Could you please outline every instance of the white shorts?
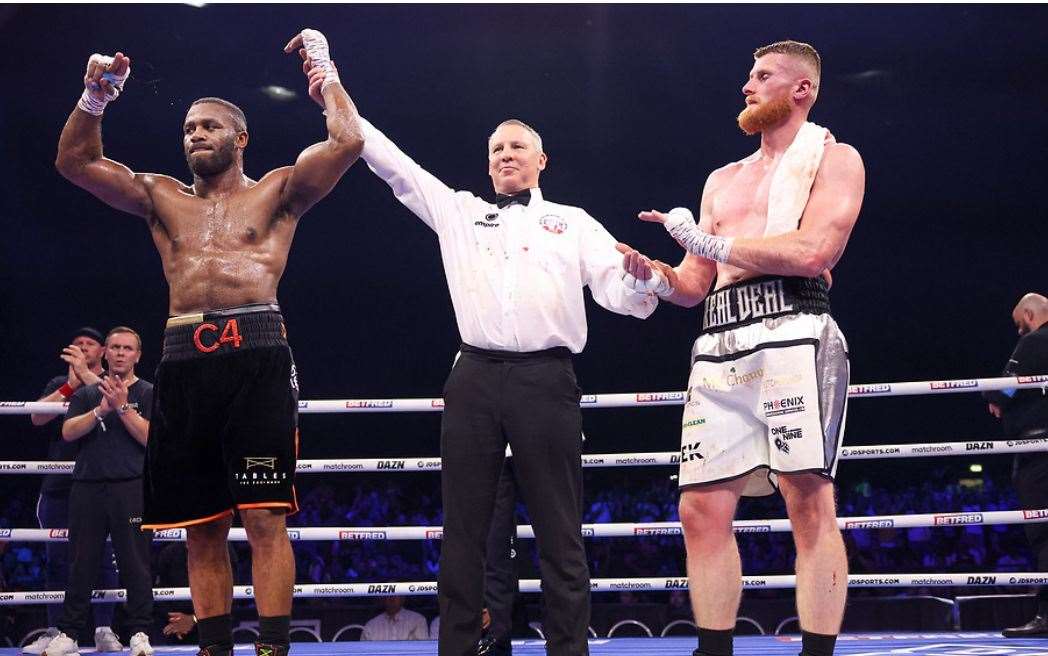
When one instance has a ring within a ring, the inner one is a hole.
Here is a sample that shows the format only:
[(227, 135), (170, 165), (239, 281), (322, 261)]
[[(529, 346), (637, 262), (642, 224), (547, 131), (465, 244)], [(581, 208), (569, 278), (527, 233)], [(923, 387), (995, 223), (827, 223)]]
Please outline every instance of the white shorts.
[(777, 474), (810, 472), (833, 478), (846, 416), (849, 367), (846, 341), (830, 314), (799, 314), (766, 319), (730, 330), (707, 333), (697, 338), (692, 353), (692, 365), (682, 426), (679, 485), (683, 487), (715, 483), (746, 477), (743, 496), (766, 496), (776, 491)]

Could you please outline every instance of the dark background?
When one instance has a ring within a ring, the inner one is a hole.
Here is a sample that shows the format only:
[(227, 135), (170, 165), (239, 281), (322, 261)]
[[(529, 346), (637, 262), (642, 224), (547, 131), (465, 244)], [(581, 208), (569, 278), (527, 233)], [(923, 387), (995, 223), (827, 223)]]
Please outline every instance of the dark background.
[[(620, 239), (656, 257), (677, 262), (680, 250), (659, 228), (635, 220), (638, 209), (695, 206), (708, 172), (757, 148), (734, 124), (755, 47), (787, 37), (813, 43), (823, 56), (822, 92), (811, 118), (860, 151), (867, 169), (866, 201), (846, 254), (834, 272), (833, 310), (851, 345), (853, 383), (990, 376), (998, 373), (1017, 339), (1009, 314), (1022, 292), (1048, 291), (1044, 269), (1048, 10), (1041, 6), (342, 6), (77, 6), (0, 7), (3, 146), (0, 272), (0, 399), (34, 400), (48, 378), (65, 370), (57, 354), (78, 325), (132, 325), (146, 340), (139, 374), (152, 379), (167, 307), (167, 291), (158, 258), (143, 221), (111, 209), (58, 176), (53, 166), (58, 134), (81, 91), (84, 66), (90, 53), (123, 51), (133, 59), (132, 77), (104, 120), (105, 154), (140, 171), (158, 171), (188, 180), (179, 129), (189, 102), (201, 96), (220, 95), (245, 108), (251, 135), (245, 169), (256, 179), (324, 136), (323, 118), (306, 96), (297, 57), (285, 56), (281, 47), (303, 26), (324, 31), (347, 88), (363, 113), (420, 163), (451, 186), (491, 197), (484, 142), (498, 121), (517, 116), (539, 129), (550, 159), (541, 187), (550, 200), (584, 207)], [(438, 396), (459, 341), (435, 237), (360, 161), (300, 225), (280, 293), (305, 399)], [(589, 344), (575, 364), (585, 393), (683, 389), (699, 311), (664, 305), (646, 322), (614, 315), (589, 302)], [(930, 398), (855, 400), (850, 408), (846, 445), (997, 437), (998, 428), (977, 396), (960, 394)], [(303, 416), (303, 458), (438, 454), (438, 415)], [(586, 411), (587, 452), (674, 450), (679, 446), (679, 408)], [(7, 417), (0, 457), (35, 460), (45, 448), (24, 417)], [(967, 468), (967, 459), (846, 463), (841, 474), (918, 471), (925, 466)], [(297, 91), (298, 98), (278, 103), (259, 90), (275, 83)]]

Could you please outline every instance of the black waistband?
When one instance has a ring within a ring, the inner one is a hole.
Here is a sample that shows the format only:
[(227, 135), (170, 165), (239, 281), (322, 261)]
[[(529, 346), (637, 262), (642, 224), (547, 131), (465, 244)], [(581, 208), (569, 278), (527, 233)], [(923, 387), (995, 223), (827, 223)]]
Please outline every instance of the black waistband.
[(172, 316), (167, 319), (166, 327), (169, 328), (201, 321), (264, 312), (281, 313), (279, 305), (275, 303), (255, 303), (226, 308), (214, 309), (203, 312)]
[(462, 343), (460, 347), (461, 352), (483, 356), (489, 359), (505, 361), (522, 361), (553, 358), (570, 359), (572, 354), (569, 348), (562, 346), (550, 348), (538, 351), (524, 352), (517, 352), (483, 349)]
[(169, 319), (164, 338), (163, 361), (201, 358), (265, 347), (288, 346), (283, 318), (276, 304), (257, 304), (206, 312), (194, 315), (183, 315)]
[(764, 276), (741, 281), (711, 293), (704, 301), (702, 315), (702, 333), (719, 332), (758, 322), (764, 319), (802, 313), (813, 314), (830, 314), (830, 307), (827, 284), (823, 278), (811, 278), (776, 276)]

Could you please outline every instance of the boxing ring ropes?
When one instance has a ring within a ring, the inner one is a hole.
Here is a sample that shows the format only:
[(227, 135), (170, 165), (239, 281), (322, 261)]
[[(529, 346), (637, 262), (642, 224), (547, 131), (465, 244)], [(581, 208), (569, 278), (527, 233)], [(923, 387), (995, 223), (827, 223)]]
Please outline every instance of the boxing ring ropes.
[[(1010, 454), (1048, 450), (1048, 438), (1017, 440), (996, 440), (841, 447), (840, 460)], [(841, 517), (837, 520), (841, 529), (983, 526), (1048, 522), (1048, 508), (999, 511)], [(849, 588), (1009, 586), (1048, 585), (1048, 572), (980, 572), (976, 573), (850, 574)], [(849, 398), (925, 395), (1031, 388), (1048, 389), (1048, 375), (849, 385)], [(383, 527), (303, 527), (287, 529), (291, 541), (425, 540), (442, 539), (442, 529), (435, 526), (391, 526)], [(439, 457), (407, 457), (387, 459), (300, 459), (296, 473), (378, 472), (395, 473), (441, 470)], [(443, 399), (436, 398), (300, 400), (300, 414), (325, 413), (434, 412), (443, 410)], [(295, 597), (361, 597), (391, 595), (435, 595), (436, 581), (294, 585)], [(583, 395), (579, 404), (585, 409), (651, 407), (684, 404), (686, 392), (675, 391)], [(581, 533), (588, 538), (666, 536), (682, 534), (680, 522), (584, 524)], [(680, 457), (676, 451), (582, 455), (582, 465), (588, 468), (676, 465)], [(687, 590), (687, 577), (670, 578), (603, 578), (591, 580), (592, 592)], [(986, 652), (964, 651), (974, 643), (947, 646), (911, 649), (900, 643), (899, 650), (860, 652), (872, 654), (891, 653), (951, 654), (955, 653), (1048, 654), (1041, 641), (1031, 652), (1013, 639), (1006, 644), (1016, 649)], [(0, 475), (72, 473), (73, 462), (37, 461), (0, 461)], [(67, 541), (67, 529), (0, 529), (0, 541), (17, 542)], [(0, 402), (0, 415), (24, 415), (32, 413), (64, 413), (68, 404), (57, 402)], [(0, 592), (0, 605), (61, 603), (63, 591)], [(788, 519), (734, 521), (735, 533), (766, 533), (791, 531)], [(783, 589), (796, 587), (793, 575), (743, 576), (743, 589)], [(156, 601), (189, 600), (189, 588), (154, 588)], [(154, 541), (185, 541), (185, 529), (154, 530)], [(124, 590), (95, 590), (93, 602), (123, 600)], [(540, 580), (520, 580), (520, 592), (540, 592)], [(252, 586), (234, 586), (234, 599), (252, 599)], [(535, 537), (531, 525), (518, 526), (518, 537), (526, 539)], [(233, 528), (229, 539), (246, 542), (245, 530)], [(971, 633), (951, 637), (973, 639), (995, 635)], [(381, 653), (417, 653), (410, 651)]]

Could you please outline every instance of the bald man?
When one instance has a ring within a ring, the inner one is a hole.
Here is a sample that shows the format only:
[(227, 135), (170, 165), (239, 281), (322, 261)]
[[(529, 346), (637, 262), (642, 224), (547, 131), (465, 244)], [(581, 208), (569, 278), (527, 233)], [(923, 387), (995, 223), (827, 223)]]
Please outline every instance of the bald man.
[[(1048, 384), (1048, 297), (1035, 293), (1028, 293), (1022, 297), (1013, 310), (1012, 319), (1021, 337), (1004, 370), (1004, 376), (1034, 377), (1041, 378)], [(1002, 421), (1004, 431), (1008, 436), (1023, 439), (1048, 439), (1048, 387), (1043, 386), (1039, 389), (1008, 389), (997, 392), (985, 392), (990, 412)], [(1022, 509), (1040, 509), (1048, 507), (1048, 453), (1044, 452), (1016, 454), (1013, 470), (1013, 479)], [(1005, 629), (1002, 634), (1006, 637), (1048, 636), (1048, 587), (1042, 587), (1038, 594), (1038, 608), (1035, 617), (1023, 626)], [(1024, 529), (1037, 560), (1038, 571), (1048, 571), (1048, 524), (1027, 524)]]

